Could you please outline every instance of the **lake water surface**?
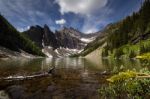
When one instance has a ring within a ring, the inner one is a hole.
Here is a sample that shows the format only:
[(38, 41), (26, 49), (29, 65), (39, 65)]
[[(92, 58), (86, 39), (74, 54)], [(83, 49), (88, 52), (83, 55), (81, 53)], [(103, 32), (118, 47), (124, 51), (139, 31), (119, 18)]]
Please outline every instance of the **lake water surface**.
[[(111, 76), (111, 72), (112, 73), (123, 70), (134, 69), (138, 71), (142, 68), (149, 67), (150, 65), (150, 61), (146, 60), (126, 60), (128, 59), (120, 60), (106, 60), (98, 59), (90, 60), (83, 58), (40, 58), (36, 59), (14, 59), (0, 60), (0, 90), (5, 91), (9, 94), (10, 98), (17, 99), (100, 99), (101, 96), (99, 94), (97, 90), (102, 86), (100, 85), (107, 84), (106, 79)], [(53, 68), (52, 74), (50, 74), (43, 76), (39, 76), (28, 79), (24, 79), (23, 77), (44, 74), (42, 73), (46, 73)]]

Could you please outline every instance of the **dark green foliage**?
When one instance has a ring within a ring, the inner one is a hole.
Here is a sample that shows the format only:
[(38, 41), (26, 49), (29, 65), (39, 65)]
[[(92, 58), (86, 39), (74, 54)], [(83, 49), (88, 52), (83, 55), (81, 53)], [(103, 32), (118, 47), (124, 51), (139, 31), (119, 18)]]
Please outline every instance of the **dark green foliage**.
[(110, 45), (110, 48), (117, 48), (125, 44), (130, 43), (135, 43), (139, 41), (140, 39), (142, 40), (146, 38), (145, 36), (145, 32), (147, 28), (148, 24), (150, 21), (150, 0), (146, 0), (143, 4), (143, 6), (142, 6), (140, 11), (137, 13), (133, 13), (133, 15), (132, 16), (128, 16), (128, 17), (119, 23), (121, 24), (117, 27), (118, 29), (109, 35), (108, 40), (108, 45)]
[(122, 48), (118, 48), (120, 49), (116, 49), (115, 52), (114, 56), (117, 58), (120, 58), (120, 55), (121, 57), (124, 53)]
[(133, 50), (132, 49), (129, 53), (129, 58), (135, 58), (137, 55), (137, 53)]
[(36, 55), (44, 56), (44, 55), (40, 50), (40, 49), (33, 44), (32, 41), (31, 41), (16, 30), (4, 17), (0, 15), (0, 45), (10, 49), (16, 51), (20, 52), (20, 48), (21, 49), (29, 53)]
[[(111, 52), (106, 56), (111, 55), (115, 58), (119, 58), (124, 55), (125, 56), (129, 58), (133, 58), (139, 55), (150, 52), (150, 39), (146, 39), (148, 40), (143, 40), (140, 42), (136, 44), (130, 44), (124, 45), (116, 49), (113, 49), (113, 51), (108, 49), (108, 47), (106, 48), (105, 46), (104, 50), (108, 52)], [(102, 54), (103, 54), (107, 53), (103, 51)]]
[[(107, 44), (110, 51), (112, 51), (114, 49), (118, 50), (117, 51), (116, 56), (118, 56), (123, 53), (119, 50), (122, 46), (123, 46), (127, 44), (136, 44), (142, 40), (145, 40), (149, 38), (150, 36), (150, 0), (145, 0), (139, 12), (135, 13), (134, 13), (130, 16), (129, 16), (120, 22), (114, 27), (113, 28), (114, 31), (109, 31), (109, 35), (107, 37)], [(150, 51), (149, 44), (145, 45), (142, 44), (141, 48), (140, 53), (148, 52)], [(135, 56), (136, 53), (132, 50), (129, 54), (129, 57), (131, 57)]]
[(140, 48), (140, 52), (141, 54), (147, 52), (146, 49), (144, 45), (141, 45)]
[(140, 52), (141, 54), (144, 53), (150, 52), (150, 41), (147, 41), (147, 43), (142, 42), (142, 44), (140, 46)]

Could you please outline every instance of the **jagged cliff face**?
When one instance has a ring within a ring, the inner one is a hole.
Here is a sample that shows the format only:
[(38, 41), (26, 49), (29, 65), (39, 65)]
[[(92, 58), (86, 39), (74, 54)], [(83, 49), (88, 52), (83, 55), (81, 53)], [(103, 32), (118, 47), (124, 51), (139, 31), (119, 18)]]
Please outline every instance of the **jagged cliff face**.
[[(56, 31), (56, 33), (53, 33), (46, 24), (43, 28), (39, 26), (32, 26), (29, 30), (24, 32), (25, 36), (26, 35), (33, 41), (41, 48), (43, 48), (45, 46), (50, 46), (54, 49), (58, 49), (56, 48), (62, 47), (72, 49), (83, 49), (87, 43), (82, 41), (81, 38), (87, 38), (87, 35), (84, 34), (72, 28), (65, 28), (59, 31)], [(92, 35), (91, 36), (92, 38)]]
[(32, 40), (35, 44), (41, 48), (43, 48), (45, 46), (50, 46), (54, 48), (55, 49), (59, 47), (59, 45), (55, 35), (49, 28), (46, 24), (44, 27), (45, 28), (43, 28), (39, 26), (33, 26), (28, 30), (23, 33)]
[[(84, 34), (72, 28), (68, 28), (64, 27), (62, 30), (58, 31), (57, 31), (54, 33), (51, 31), (47, 25), (44, 25), (44, 27), (37, 26), (33, 26), (28, 30), (23, 33), (32, 40), (35, 44), (41, 48), (43, 52), (47, 54), (47, 56), (57, 56), (57, 54), (66, 55), (62, 53), (64, 53), (69, 54), (67, 53), (71, 54), (73, 51), (74, 54), (74, 50), (75, 48), (77, 53), (80, 50), (84, 49), (84, 48), (87, 44), (88, 43), (96, 36), (98, 35), (96, 34)], [(72, 49), (72, 50), (68, 50), (68, 49)], [(65, 50), (66, 48), (66, 52)], [(71, 51), (71, 53), (69, 52)]]
[(30, 29), (22, 33), (20, 33), (12, 26), (1, 16), (0, 17), (1, 25), (0, 36), (0, 45), (15, 51), (18, 51), (23, 50), (27, 52), (32, 54), (44, 56), (44, 54), (40, 51), (42, 51), (48, 56), (64, 56), (73, 54), (77, 53), (85, 47), (91, 40), (90, 38), (94, 37), (96, 35), (94, 34), (84, 34), (80, 32), (73, 28), (67, 28), (65, 27), (61, 30), (54, 33), (51, 31), (47, 25), (43, 25), (45, 26), (43, 27), (37, 25), (35, 26), (31, 26)]
[(61, 47), (73, 49), (83, 49), (85, 47), (86, 43), (81, 41), (80, 38), (81, 40), (81, 33), (72, 29), (73, 28), (64, 28), (64, 29), (60, 31), (56, 31), (55, 35), (56, 35), (58, 41)]
[(43, 41), (44, 45), (42, 46), (50, 46), (54, 48), (55, 49), (59, 47), (60, 45), (57, 40), (55, 34), (51, 31), (47, 25), (45, 25), (44, 28)]

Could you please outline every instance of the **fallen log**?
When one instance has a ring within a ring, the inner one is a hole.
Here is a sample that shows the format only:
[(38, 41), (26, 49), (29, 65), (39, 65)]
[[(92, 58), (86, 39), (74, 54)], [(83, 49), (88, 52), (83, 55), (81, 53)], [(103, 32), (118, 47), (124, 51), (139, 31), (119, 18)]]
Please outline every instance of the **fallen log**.
[(53, 76), (54, 72), (54, 68), (51, 68), (49, 71), (41, 73), (31, 75), (25, 76), (27, 75), (24, 76), (20, 75), (14, 76), (10, 76), (2, 78), (0, 78), (0, 80), (5, 80), (9, 81), (18, 80), (26, 80), (35, 78), (40, 77), (46, 77), (52, 74)]

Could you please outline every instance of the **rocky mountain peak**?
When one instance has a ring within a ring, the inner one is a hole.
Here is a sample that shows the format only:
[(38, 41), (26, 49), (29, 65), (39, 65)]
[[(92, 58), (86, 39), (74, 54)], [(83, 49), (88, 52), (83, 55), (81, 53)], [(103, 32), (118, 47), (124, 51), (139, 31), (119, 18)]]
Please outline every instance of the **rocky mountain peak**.
[(34, 26), (31, 26), (29, 30), (42, 30), (42, 27), (38, 25)]
[(82, 37), (83, 33), (79, 32), (79, 31), (71, 27), (67, 28), (68, 27), (64, 27), (63, 29), (57, 32), (58, 34), (58, 32), (62, 34), (63, 36), (63, 34), (66, 35), (71, 35), (71, 36), (79, 38)]
[(57, 42), (55, 34), (51, 31), (47, 25), (44, 25), (44, 32), (43, 39), (45, 46), (52, 46), (54, 49), (58, 47), (58, 42)]
[[(75, 29), (71, 27), (67, 28), (68, 27), (65, 27), (61, 30), (57, 31), (56, 29), (55, 33), (52, 32), (48, 26), (49, 25), (44, 25), (44, 27), (43, 28), (38, 26), (34, 26), (34, 28), (27, 31), (27, 33), (31, 40), (38, 44), (39, 45), (43, 47), (48, 46), (52, 47), (54, 49), (60, 48), (60, 47), (64, 48), (75, 49), (83, 49), (87, 43), (88, 42), (84, 42), (83, 39), (87, 39), (87, 40), (91, 38), (92, 36), (93, 35), (89, 35), (82, 33)], [(39, 32), (42, 34), (38, 35), (36, 34), (39, 34)]]
[(44, 25), (44, 30), (46, 30), (50, 31), (50, 30), (47, 24)]

